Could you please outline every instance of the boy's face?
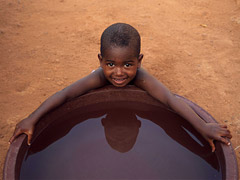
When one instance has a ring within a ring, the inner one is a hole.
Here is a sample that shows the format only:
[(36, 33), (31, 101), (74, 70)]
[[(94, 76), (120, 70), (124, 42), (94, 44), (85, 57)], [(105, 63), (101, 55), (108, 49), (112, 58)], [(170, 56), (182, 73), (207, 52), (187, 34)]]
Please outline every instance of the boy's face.
[(105, 51), (104, 57), (102, 57), (100, 53), (98, 56), (99, 60), (105, 76), (108, 80), (112, 84), (117, 87), (122, 87), (126, 86), (129, 82), (133, 80), (136, 75), (137, 70), (141, 65), (141, 61), (143, 57), (141, 53), (137, 58), (135, 54), (135, 49), (130, 47), (111, 47)]

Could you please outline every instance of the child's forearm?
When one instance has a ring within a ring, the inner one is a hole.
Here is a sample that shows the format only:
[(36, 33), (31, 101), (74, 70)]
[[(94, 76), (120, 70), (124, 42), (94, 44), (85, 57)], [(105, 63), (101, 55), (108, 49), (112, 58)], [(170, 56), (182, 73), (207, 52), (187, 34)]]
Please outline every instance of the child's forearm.
[(79, 80), (62, 90), (58, 92), (51, 96), (40, 105), (39, 108), (29, 115), (29, 117), (34, 124), (45, 114), (51, 110), (57, 107), (62, 104), (68, 100), (81, 95), (92, 89), (94, 89), (98, 87), (101, 87), (105, 82), (102, 77), (102, 70), (98, 68), (95, 72)]
[(183, 101), (182, 100), (178, 98), (173, 95), (172, 94), (168, 101), (168, 105), (181, 116), (184, 118), (193, 125), (195, 129), (199, 131), (200, 133), (203, 132), (204, 129), (206, 125), (205, 121), (200, 118), (192, 109), (192, 108)]
[(41, 117), (48, 112), (53, 109), (64, 103), (67, 99), (66, 95), (61, 91), (60, 91), (51, 96), (40, 105), (34, 112), (29, 115), (29, 120), (34, 124), (36, 124)]
[(180, 99), (176, 98), (173, 94), (172, 96), (168, 101), (169, 106), (174, 110), (180, 115), (186, 119), (187, 121), (191, 123), (198, 132), (202, 134), (202, 135), (209, 143), (212, 149), (212, 152), (216, 151), (215, 150), (215, 146), (213, 142), (213, 140), (215, 140), (222, 141), (220, 142), (227, 144), (225, 145), (230, 145), (229, 140), (228, 142), (227, 138), (231, 139), (233, 137), (232, 136), (226, 125), (223, 125), (215, 123), (207, 123), (203, 120), (193, 111), (191, 107), (186, 104), (185, 102)]
[(66, 101), (67, 99), (67, 95), (66, 97), (65, 93), (60, 91), (61, 92), (59, 92), (55, 94), (50, 97), (40, 105), (38, 109), (36, 110), (26, 118), (19, 122), (16, 126), (13, 136), (10, 138), (9, 143), (12, 143), (20, 134), (25, 133), (28, 137), (28, 142), (27, 140), (28, 145), (30, 145), (35, 125), (41, 117), (49, 111), (60, 105)]

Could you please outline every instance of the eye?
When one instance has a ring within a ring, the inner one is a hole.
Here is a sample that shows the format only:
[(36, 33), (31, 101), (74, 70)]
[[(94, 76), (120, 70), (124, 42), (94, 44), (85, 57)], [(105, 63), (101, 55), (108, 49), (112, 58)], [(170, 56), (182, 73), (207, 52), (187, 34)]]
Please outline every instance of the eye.
[(123, 66), (127, 68), (132, 66), (133, 65), (128, 63)]
[(112, 67), (114, 67), (114, 63), (107, 63), (107, 66)]

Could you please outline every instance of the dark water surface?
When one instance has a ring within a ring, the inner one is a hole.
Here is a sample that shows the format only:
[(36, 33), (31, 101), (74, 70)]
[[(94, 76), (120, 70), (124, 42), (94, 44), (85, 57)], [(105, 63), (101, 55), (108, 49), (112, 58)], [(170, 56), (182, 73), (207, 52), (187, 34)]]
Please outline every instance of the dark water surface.
[[(144, 104), (138, 104), (127, 102), (119, 102), (117, 106), (113, 106), (108, 103), (102, 103), (92, 107), (93, 111), (85, 113), (78, 109), (64, 115), (45, 129), (34, 141), (28, 150), (23, 161), (20, 174), (20, 179), (221, 179), (222, 176), (218, 158), (215, 153), (212, 153), (208, 143), (183, 119), (174, 113), (168, 110)], [(103, 110), (97, 111), (103, 107), (107, 107)]]

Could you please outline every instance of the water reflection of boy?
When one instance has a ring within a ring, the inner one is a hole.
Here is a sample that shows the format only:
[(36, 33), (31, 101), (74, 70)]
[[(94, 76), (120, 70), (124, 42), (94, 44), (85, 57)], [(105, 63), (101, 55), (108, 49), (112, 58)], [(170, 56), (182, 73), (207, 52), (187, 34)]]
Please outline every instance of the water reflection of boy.
[(135, 143), (139, 132), (139, 128), (141, 127), (141, 123), (138, 119), (137, 121), (136, 115), (132, 112), (131, 111), (122, 109), (119, 114), (119, 110), (109, 111), (106, 117), (102, 119), (102, 125), (104, 126), (105, 136), (108, 143), (112, 148), (118, 151), (123, 153), (128, 151), (131, 150)]

